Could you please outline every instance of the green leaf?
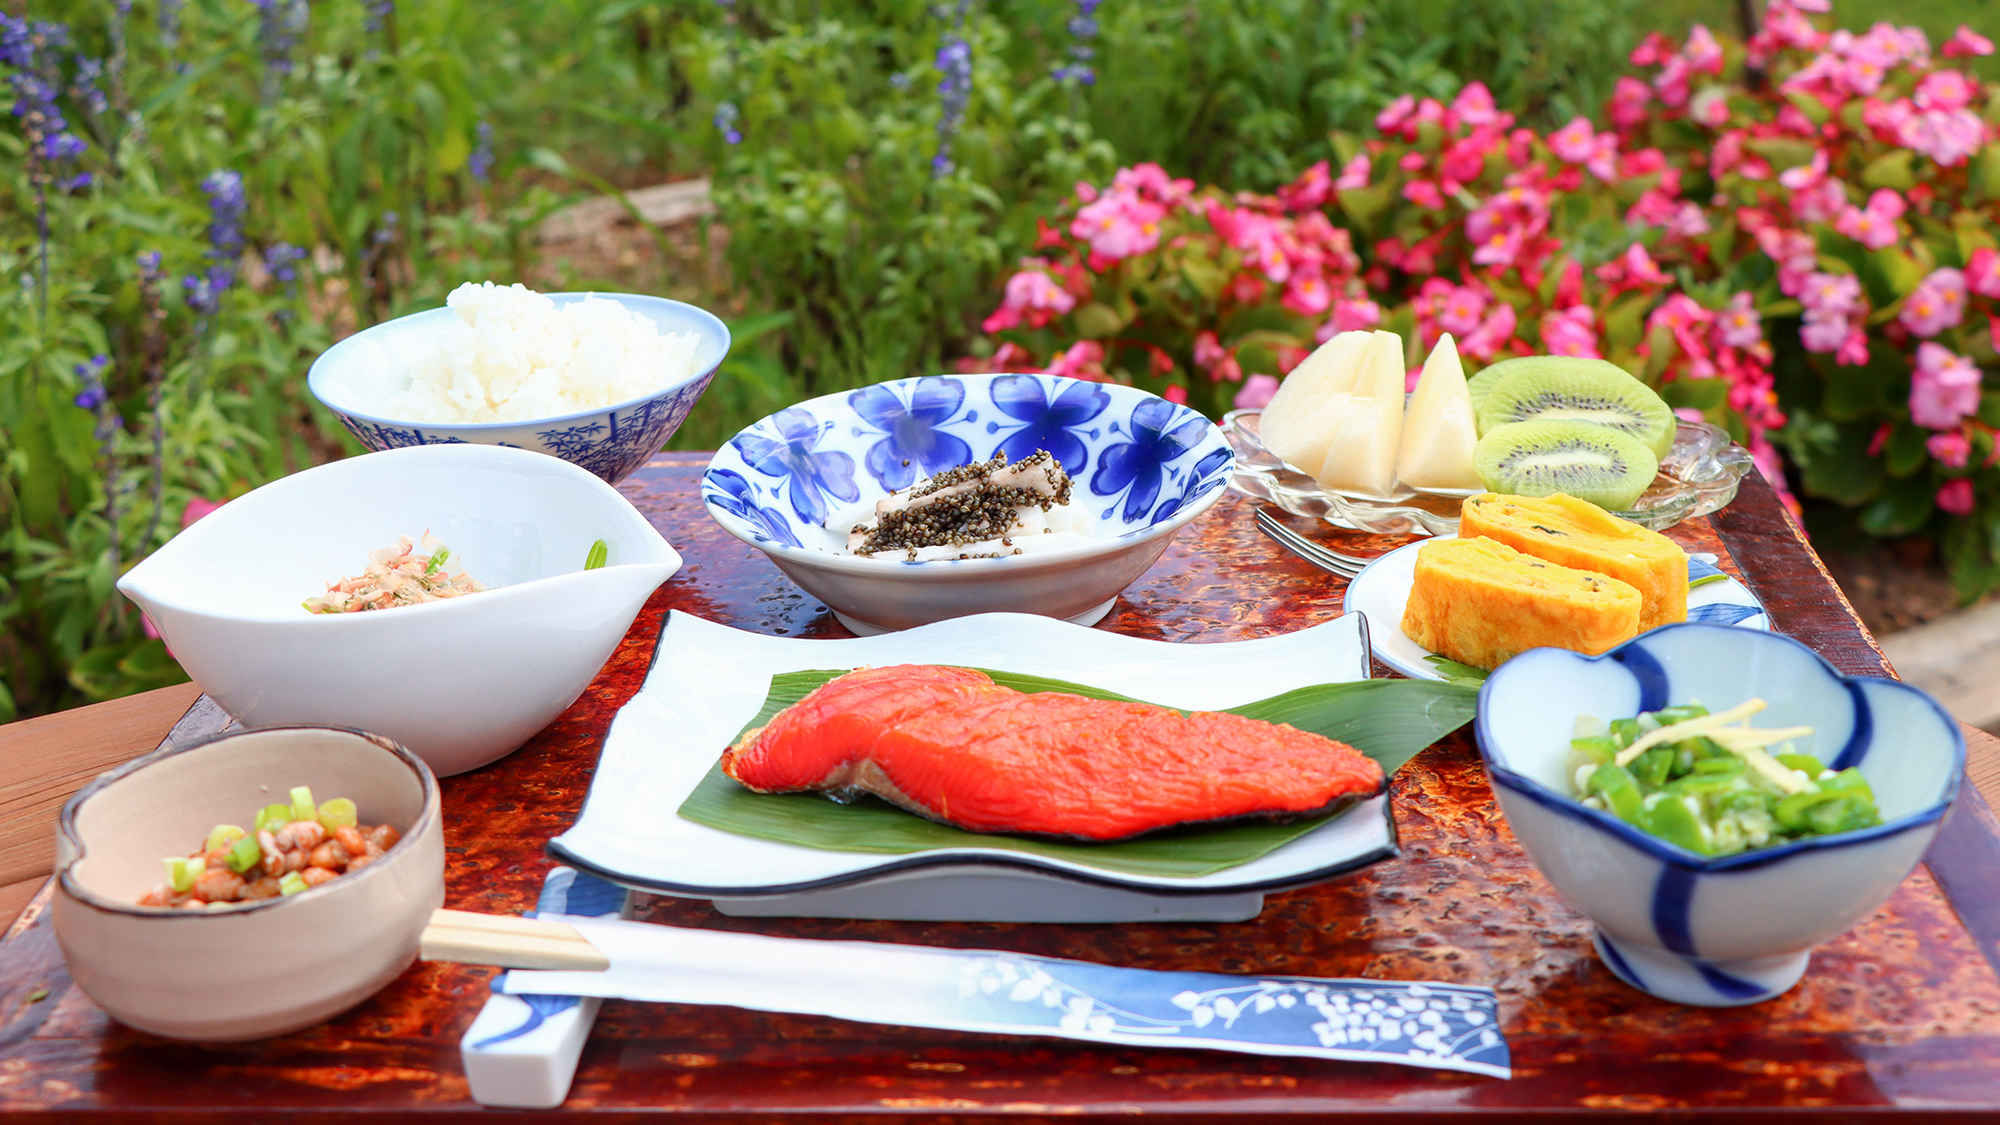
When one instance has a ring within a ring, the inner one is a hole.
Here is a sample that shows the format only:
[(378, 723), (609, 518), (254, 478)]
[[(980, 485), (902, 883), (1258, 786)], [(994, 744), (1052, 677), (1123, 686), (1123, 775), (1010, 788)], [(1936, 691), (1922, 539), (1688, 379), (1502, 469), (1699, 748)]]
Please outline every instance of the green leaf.
[(1892, 188), (1903, 191), (1916, 183), (1911, 161), (1915, 154), (1912, 150), (1898, 148), (1867, 163), (1862, 173), (1863, 184), (1870, 188)]
[(1486, 670), (1458, 662), (1439, 654), (1430, 654), (1424, 658), (1447, 682), (1474, 685), (1483, 684), (1489, 674)]
[(1394, 202), (1387, 185), (1376, 185), (1364, 188), (1338, 190), (1336, 194), (1341, 207), (1354, 221), (1357, 226), (1365, 228)]
[(1114, 335), (1123, 325), (1124, 321), (1113, 308), (1101, 302), (1091, 302), (1076, 309), (1073, 315), (1075, 325), (1079, 335), (1086, 339), (1097, 339)]
[(1907, 421), (1898, 421), (1892, 428), (1891, 435), (1884, 448), (1884, 463), (1887, 470), (1893, 477), (1905, 477), (1923, 467), (1930, 459), (1926, 444), (1927, 432)]
[[(1133, 840), (1104, 844), (1071, 843), (1035, 838), (971, 833), (919, 817), (871, 797), (843, 806), (816, 794), (756, 795), (727, 777), (713, 767), (677, 811), (682, 818), (733, 833), (838, 851), (901, 854), (946, 847), (986, 847), (1070, 860), (1124, 873), (1192, 877), (1246, 863), (1312, 830), (1339, 813), (1286, 824), (1251, 822), (1172, 829)], [(1345, 684), (1315, 685), (1229, 710), (1236, 714), (1269, 722), (1281, 722), (1343, 741), (1382, 764), (1385, 775), (1473, 717), (1477, 691), (1463, 684), (1405, 680), (1372, 680)], [(744, 730), (755, 728), (845, 670), (787, 672), (774, 677), (764, 706)], [(994, 682), (1023, 692), (1060, 691), (1099, 699), (1123, 700), (1129, 697), (1056, 679), (987, 670)]]
[(2000, 199), (2000, 143), (1988, 144), (1973, 162), (1969, 175), (1969, 190), (1972, 201), (1988, 201)]
[(1705, 412), (1718, 409), (1727, 403), (1729, 387), (1727, 380), (1712, 378), (1708, 379), (1682, 379), (1664, 384), (1659, 393), (1669, 406), (1675, 408), (1690, 407)]
[(1906, 535), (1916, 531), (1929, 519), (1934, 509), (1934, 484), (1927, 474), (1888, 482), (1880, 496), (1861, 510), (1858, 521), (1862, 529), (1873, 535), (1887, 537)]

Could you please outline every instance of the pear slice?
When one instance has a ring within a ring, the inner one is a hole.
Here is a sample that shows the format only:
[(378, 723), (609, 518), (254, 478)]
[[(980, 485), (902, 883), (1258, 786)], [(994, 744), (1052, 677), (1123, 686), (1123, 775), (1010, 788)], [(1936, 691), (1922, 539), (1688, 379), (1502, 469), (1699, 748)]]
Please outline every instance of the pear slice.
[(1472, 453), (1477, 442), (1477, 427), (1466, 380), (1453, 337), (1448, 333), (1442, 335), (1427, 359), (1408, 407), (1401, 434), (1396, 476), (1404, 486), (1428, 489), (1482, 489)]
[(1398, 444), (1402, 430), (1405, 380), (1403, 340), (1396, 332), (1374, 331), (1358, 364), (1352, 393), (1326, 445), (1327, 452), (1315, 477), (1323, 487), (1332, 490), (1372, 496), (1388, 496), (1393, 492)]
[(1266, 448), (1292, 466), (1310, 475), (1324, 461), (1328, 444), (1340, 416), (1344, 413), (1355, 382), (1359, 357), (1370, 343), (1371, 332), (1357, 331), (1338, 334), (1319, 347), (1290, 371), (1262, 412), (1258, 431)]

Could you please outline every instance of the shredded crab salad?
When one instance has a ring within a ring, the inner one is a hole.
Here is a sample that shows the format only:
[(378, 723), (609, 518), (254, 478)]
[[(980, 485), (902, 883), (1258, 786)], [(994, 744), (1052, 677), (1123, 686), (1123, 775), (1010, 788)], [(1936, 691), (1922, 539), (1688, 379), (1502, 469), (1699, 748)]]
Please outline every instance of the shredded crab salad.
[(484, 591), (486, 587), (466, 573), (452, 557), (451, 552), (427, 530), (418, 542), (405, 535), (395, 545), (370, 552), (368, 564), (363, 574), (328, 583), (325, 595), (306, 599), (301, 605), (314, 614), (350, 613), (419, 604)]

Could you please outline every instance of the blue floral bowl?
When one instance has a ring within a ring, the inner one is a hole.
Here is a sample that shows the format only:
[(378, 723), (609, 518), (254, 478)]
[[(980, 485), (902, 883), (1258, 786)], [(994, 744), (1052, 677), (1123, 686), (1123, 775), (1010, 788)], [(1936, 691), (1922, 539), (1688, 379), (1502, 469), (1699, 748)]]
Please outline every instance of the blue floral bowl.
[[(1682, 624), (1659, 627), (1596, 658), (1551, 648), (1533, 649), (1500, 666), (1482, 687), (1476, 722), (1478, 745), (1508, 824), (1540, 871), (1570, 903), (1596, 923), (1595, 945), (1606, 966), (1629, 985), (1666, 1000), (1705, 1006), (1748, 1005), (1792, 988), (1806, 970), (1811, 948), (1874, 912), (1921, 860), (1955, 797), (1964, 767), (1964, 744), (1954, 721), (1926, 694), (1894, 680), (1843, 676), (1801, 643), (1781, 635), (1716, 625)], [(1872, 786), (1883, 821), (1878, 826), (1717, 857), (1703, 857), (1573, 800), (1565, 761), (1578, 714), (1609, 720), (1695, 701), (1717, 711), (1760, 696), (1770, 704), (1755, 725), (1814, 727), (1807, 751), (1838, 770), (1857, 766)]]
[[(756, 422), (718, 451), (703, 479), (703, 498), (712, 517), (728, 531), (759, 549), (856, 633), (873, 634), (981, 612), (1028, 612), (1092, 625), (1109, 612), (1119, 593), (1156, 561), (1176, 532), (1220, 498), (1233, 468), (1233, 454), (1220, 429), (1197, 412), (1135, 388), (1038, 374), (928, 376), (899, 380), (807, 401)], [(928, 476), (1004, 452), (1017, 461), (1041, 449), (1057, 457), (1075, 482), (1073, 503), (1096, 525), (1086, 540), (1039, 552), (1001, 557), (904, 561), (858, 557), (844, 552), (846, 523), (883, 497)]]
[(372, 451), (431, 444), (489, 444), (542, 452), (576, 464), (614, 485), (646, 462), (681, 425), (708, 386), (731, 345), (729, 330), (717, 317), (697, 307), (669, 299), (633, 294), (548, 293), (558, 307), (591, 296), (612, 300), (654, 321), (662, 333), (696, 332), (699, 336), (692, 377), (645, 396), (599, 409), (528, 421), (458, 424), (412, 422), (384, 416), (378, 408), (409, 386), (408, 357), (428, 346), (440, 322), (457, 314), (449, 308), (438, 308), (381, 323), (351, 335), (320, 355), (308, 370), (308, 388), (366, 448)]

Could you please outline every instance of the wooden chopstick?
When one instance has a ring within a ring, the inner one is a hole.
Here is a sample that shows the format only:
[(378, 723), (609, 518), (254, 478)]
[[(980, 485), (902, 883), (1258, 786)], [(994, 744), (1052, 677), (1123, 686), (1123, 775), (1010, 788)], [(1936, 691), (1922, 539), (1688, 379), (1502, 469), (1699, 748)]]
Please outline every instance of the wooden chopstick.
[(505, 968), (598, 971), (609, 969), (610, 961), (570, 925), (551, 921), (441, 909), (434, 912), (420, 939), (420, 959), (487, 965)]

